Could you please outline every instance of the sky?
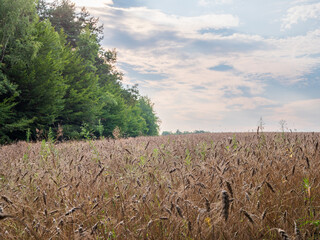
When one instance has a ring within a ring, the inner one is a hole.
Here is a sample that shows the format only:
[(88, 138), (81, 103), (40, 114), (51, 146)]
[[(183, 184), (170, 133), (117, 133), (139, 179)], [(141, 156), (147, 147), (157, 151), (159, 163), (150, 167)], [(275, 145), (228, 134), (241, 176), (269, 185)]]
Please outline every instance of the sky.
[(161, 131), (184, 131), (203, 130), (215, 132), (235, 132), (256, 130), (261, 116), (264, 123), (265, 131), (280, 131), (279, 120), (285, 120), (287, 129), (294, 131), (320, 131), (320, 0), (160, 0), (73, 0), (79, 6), (86, 6), (92, 15), (99, 18), (104, 27), (104, 37), (102, 44), (105, 49), (116, 49), (118, 54), (117, 66), (124, 74), (123, 84), (128, 85), (139, 84), (140, 94), (149, 96), (154, 104), (154, 109), (161, 121)]

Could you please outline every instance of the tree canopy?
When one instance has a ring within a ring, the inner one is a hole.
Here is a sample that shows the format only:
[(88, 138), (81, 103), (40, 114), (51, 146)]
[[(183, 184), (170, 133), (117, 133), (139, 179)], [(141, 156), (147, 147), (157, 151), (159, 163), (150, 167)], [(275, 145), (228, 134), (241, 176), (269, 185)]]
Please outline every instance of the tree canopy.
[(154, 111), (152, 102), (149, 98), (140, 95), (137, 86), (125, 87), (122, 83), (123, 74), (116, 69), (115, 64), (117, 59), (116, 50), (104, 50), (100, 44), (103, 37), (103, 28), (99, 23), (97, 18), (92, 17), (84, 7), (78, 13), (74, 4), (68, 0), (56, 1), (50, 4), (42, 0), (1, 0), (0, 5), (0, 143), (26, 139), (26, 132), (31, 133), (31, 138), (36, 139), (36, 133), (42, 132), (45, 136), (49, 130), (56, 132), (65, 139), (79, 139), (85, 137), (111, 137), (116, 128), (123, 137), (133, 137), (143, 135), (159, 135), (159, 120)]

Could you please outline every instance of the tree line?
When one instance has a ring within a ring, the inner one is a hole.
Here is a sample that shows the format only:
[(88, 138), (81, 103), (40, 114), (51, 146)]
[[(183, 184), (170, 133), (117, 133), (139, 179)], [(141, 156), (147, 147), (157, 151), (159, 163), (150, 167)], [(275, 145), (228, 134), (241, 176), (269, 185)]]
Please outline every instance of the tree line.
[(210, 132), (202, 130), (187, 131), (183, 131), (183, 132), (178, 129), (177, 128), (176, 132), (168, 131), (163, 131), (161, 135), (163, 136), (172, 135), (182, 135), (195, 134), (210, 133)]
[(133, 137), (141, 135), (159, 135), (159, 120), (154, 111), (152, 103), (148, 97), (140, 95), (137, 86), (129, 87), (124, 86), (122, 82), (123, 75), (115, 66), (117, 55), (115, 50), (106, 50), (102, 48), (101, 42), (103, 38), (103, 26), (98, 24), (98, 19), (91, 16), (84, 7), (78, 12), (75, 5), (68, 0), (56, 1), (50, 4), (42, 0), (0, 0), (0, 143), (5, 143), (15, 140), (26, 140), (26, 131), (32, 140), (38, 135), (46, 136), (49, 132), (63, 139), (80, 139), (86, 137), (112, 137), (114, 131), (125, 137)]

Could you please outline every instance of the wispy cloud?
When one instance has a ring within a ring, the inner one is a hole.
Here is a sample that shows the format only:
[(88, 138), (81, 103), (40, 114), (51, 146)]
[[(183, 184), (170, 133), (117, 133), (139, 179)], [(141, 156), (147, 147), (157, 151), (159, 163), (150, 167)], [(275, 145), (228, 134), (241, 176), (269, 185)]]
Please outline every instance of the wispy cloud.
[(309, 19), (320, 19), (320, 3), (314, 3), (310, 4), (307, 4), (299, 5), (292, 7), (288, 9), (287, 14), (283, 20), (282, 28), (286, 29), (290, 29), (291, 28), (293, 24), (297, 24), (300, 21), (306, 21)]
[(308, 100), (294, 101), (283, 105), (283, 106), (274, 109), (274, 114), (267, 118), (273, 122), (278, 121), (282, 119), (286, 120), (288, 123), (290, 128), (294, 128), (303, 129), (306, 131), (314, 131), (319, 128), (318, 120), (320, 117), (320, 99), (310, 99)]
[[(105, 7), (107, 5), (114, 5), (113, 0), (89, 0), (91, 1), (83, 0), (75, 0), (71, 2), (75, 2), (77, 7), (82, 7), (84, 6), (88, 8), (96, 7), (99, 8)], [(45, 0), (48, 2), (52, 2), (55, 0)]]
[(149, 9), (145, 7), (117, 8), (108, 5), (106, 13), (115, 17), (118, 25), (108, 24), (108, 27), (115, 28), (120, 24), (124, 27), (126, 31), (141, 35), (139, 36), (148, 35), (153, 32), (166, 31), (175, 31), (179, 36), (190, 37), (198, 34), (198, 31), (205, 29), (219, 29), (235, 27), (239, 25), (239, 20), (237, 17), (230, 14), (210, 14), (192, 17), (187, 17), (167, 14), (155, 9)]
[(227, 4), (232, 4), (233, 2), (233, 0), (199, 0), (198, 3), (199, 5), (204, 6), (216, 4), (218, 5)]
[(257, 107), (267, 106), (276, 105), (276, 102), (272, 100), (266, 98), (260, 97), (234, 97), (236, 98), (229, 99), (228, 102), (228, 106), (232, 108), (234, 110), (240, 111), (247, 110), (253, 110), (259, 108)]
[[(155, 104), (155, 108), (162, 121), (162, 129), (167, 130), (181, 129), (186, 130), (202, 129), (213, 130), (212, 125), (218, 126), (232, 122), (232, 113), (240, 117), (238, 125), (244, 127), (255, 118), (267, 115), (271, 121), (279, 121), (276, 117), (283, 110), (281, 117), (292, 121), (296, 115), (292, 112), (284, 111), (284, 109), (293, 109), (295, 105), (280, 98), (274, 99), (272, 94), (273, 82), (282, 85), (308, 84), (310, 80), (309, 74), (320, 66), (320, 50), (318, 46), (320, 41), (320, 29), (315, 29), (303, 35), (278, 37), (265, 37), (258, 35), (243, 33), (237, 31), (241, 21), (235, 14), (207, 14), (190, 17), (167, 14), (160, 10), (150, 9), (146, 7), (115, 7), (110, 5), (102, 9), (91, 9), (94, 14), (99, 16), (105, 27), (104, 47), (109, 48), (117, 47), (119, 56), (118, 60), (119, 66), (125, 73), (124, 84), (131, 84), (138, 83), (142, 93), (150, 96)], [(307, 103), (301, 100), (296, 105)], [(314, 105), (320, 104), (315, 100)]]

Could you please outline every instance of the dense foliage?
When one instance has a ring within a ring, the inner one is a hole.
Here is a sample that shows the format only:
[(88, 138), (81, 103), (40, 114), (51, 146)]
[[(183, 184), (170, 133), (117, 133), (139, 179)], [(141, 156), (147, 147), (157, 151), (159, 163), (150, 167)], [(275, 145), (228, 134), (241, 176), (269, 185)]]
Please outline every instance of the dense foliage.
[(49, 132), (65, 139), (77, 139), (85, 137), (96, 137), (111, 136), (115, 129), (124, 137), (144, 135), (158, 135), (158, 119), (154, 112), (152, 102), (146, 97), (140, 96), (136, 86), (129, 88), (122, 85), (122, 73), (115, 68), (116, 56), (116, 50), (104, 50), (100, 43), (103, 37), (103, 27), (98, 25), (98, 19), (91, 16), (85, 8), (77, 13), (75, 5), (68, 0), (57, 1), (49, 4), (42, 0), (0, 0), (0, 143), (4, 143), (19, 139), (26, 139), (26, 131), (31, 139), (47, 137)]

